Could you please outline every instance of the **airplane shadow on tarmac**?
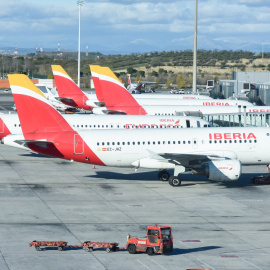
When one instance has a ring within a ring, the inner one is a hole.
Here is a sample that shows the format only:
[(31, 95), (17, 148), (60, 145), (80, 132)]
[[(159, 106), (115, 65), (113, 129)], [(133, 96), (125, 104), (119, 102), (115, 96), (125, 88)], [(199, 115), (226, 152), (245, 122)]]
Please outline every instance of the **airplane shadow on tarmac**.
[[(243, 173), (238, 180), (228, 181), (221, 181), (209, 180), (206, 176), (198, 175), (194, 175), (189, 172), (185, 172), (187, 173), (179, 174), (182, 182), (181, 187), (193, 186), (197, 184), (204, 185), (211, 184), (215, 184), (218, 186), (223, 186), (227, 188), (233, 188), (254, 187), (258, 187), (251, 182), (251, 178), (259, 175), (266, 174), (266, 172), (258, 173)], [(84, 177), (93, 177), (101, 179), (105, 179), (107, 180), (114, 179), (121, 180), (142, 181), (144, 180), (154, 182), (161, 181), (157, 179), (158, 170), (154, 171), (146, 171), (142, 172), (138, 171), (135, 171), (131, 169), (129, 173), (124, 173), (113, 171), (106, 171), (96, 170), (94, 174), (88, 175)], [(32, 153), (26, 153), (19, 156), (34, 157), (48, 159), (52, 159), (55, 157), (52, 157), (40, 154)], [(70, 162), (66, 160), (62, 160), (61, 164), (69, 166)], [(117, 170), (121, 171), (121, 168), (112, 168), (113, 170)], [(167, 171), (172, 175), (173, 175), (172, 169)]]
[[(215, 184), (217, 186), (222, 186), (226, 188), (233, 188), (254, 187), (258, 187), (255, 185), (251, 182), (251, 178), (257, 176), (262, 175), (262, 173), (243, 173), (238, 180), (226, 181), (217, 181), (208, 179), (206, 176), (194, 175), (190, 173), (183, 173), (180, 177), (182, 182), (181, 187), (193, 186), (198, 184), (203, 185)], [(162, 182), (158, 180), (157, 175), (158, 171), (142, 172), (137, 172), (131, 171), (130, 174), (125, 173), (121, 173), (110, 171), (96, 171), (94, 175), (88, 175), (84, 177), (94, 177), (100, 179), (108, 180), (113, 179), (121, 180), (142, 181), (146, 181), (166, 183), (167, 182)], [(172, 172), (171, 173), (172, 176)]]

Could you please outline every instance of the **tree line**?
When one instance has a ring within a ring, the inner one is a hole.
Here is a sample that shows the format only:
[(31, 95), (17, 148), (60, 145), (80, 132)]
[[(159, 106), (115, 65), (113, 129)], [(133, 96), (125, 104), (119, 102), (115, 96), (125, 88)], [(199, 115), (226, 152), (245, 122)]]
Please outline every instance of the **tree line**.
[[(89, 65), (98, 65), (110, 67), (118, 77), (122, 79), (123, 83), (127, 83), (127, 74), (131, 74), (133, 81), (154, 81), (158, 84), (164, 84), (168, 87), (175, 85), (180, 88), (190, 87), (192, 83), (192, 72), (177, 72), (173, 71), (173, 67), (192, 67), (193, 63), (193, 53), (190, 49), (185, 51), (153, 52), (141, 54), (119, 55), (103, 55), (100, 53), (88, 53), (87, 57), (85, 53), (81, 53), (81, 80), (85, 87), (89, 87), (89, 79), (91, 75)], [(62, 52), (60, 56), (58, 52), (43, 52), (42, 55), (31, 54), (15, 57), (11, 55), (0, 55), (0, 70), (1, 78), (5, 78), (6, 74), (11, 73), (23, 73), (31, 77), (39, 76), (45, 78), (53, 78), (51, 67), (52, 64), (58, 64), (62, 66), (72, 78), (77, 79), (77, 53), (73, 52)], [(262, 58), (262, 55), (247, 51), (217, 50), (198, 50), (197, 55), (198, 77), (202, 84), (208, 79), (219, 80), (218, 70), (229, 67), (244, 71), (246, 66), (241, 59), (248, 59), (248, 64), (252, 64), (254, 60)], [(201, 70), (205, 67), (214, 67), (217, 71), (212, 74), (206, 74)], [(261, 64), (257, 67), (254, 63), (253, 67), (270, 71), (270, 65)], [(264, 53), (264, 59), (270, 59), (270, 53)]]

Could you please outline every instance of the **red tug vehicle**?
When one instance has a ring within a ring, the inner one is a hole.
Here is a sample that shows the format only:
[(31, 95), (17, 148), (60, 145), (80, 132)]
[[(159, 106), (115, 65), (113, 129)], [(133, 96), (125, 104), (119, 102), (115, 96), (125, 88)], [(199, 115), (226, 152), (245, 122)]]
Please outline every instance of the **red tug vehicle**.
[(154, 253), (161, 254), (171, 253), (173, 250), (173, 245), (172, 228), (169, 226), (160, 225), (157, 225), (153, 226), (147, 226), (147, 233), (146, 238), (142, 239), (136, 238), (138, 237), (131, 238), (128, 234), (127, 245), (126, 243), (126, 248), (130, 254), (134, 254), (137, 252), (145, 252), (149, 255), (153, 255)]

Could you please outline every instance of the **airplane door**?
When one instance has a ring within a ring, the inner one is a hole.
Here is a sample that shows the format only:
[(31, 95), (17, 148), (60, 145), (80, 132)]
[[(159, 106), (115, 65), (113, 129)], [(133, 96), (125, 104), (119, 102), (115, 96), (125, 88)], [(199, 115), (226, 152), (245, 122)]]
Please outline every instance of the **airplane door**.
[(4, 133), (4, 123), (2, 119), (0, 117), (0, 134), (3, 133)]
[(75, 134), (74, 137), (74, 154), (78, 154), (76, 155), (83, 154), (84, 152), (84, 142), (83, 140), (79, 134)]

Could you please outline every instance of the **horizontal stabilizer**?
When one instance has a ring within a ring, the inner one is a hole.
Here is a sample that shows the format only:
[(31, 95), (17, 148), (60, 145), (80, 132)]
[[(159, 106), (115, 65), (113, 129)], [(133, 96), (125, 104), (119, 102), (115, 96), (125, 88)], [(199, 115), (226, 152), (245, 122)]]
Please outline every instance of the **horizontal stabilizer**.
[(105, 107), (105, 103), (103, 102), (94, 102), (95, 105), (99, 107)]
[(49, 142), (44, 140), (15, 140), (14, 142), (25, 147), (34, 146), (42, 147), (44, 148), (48, 148), (49, 146), (53, 145), (53, 142)]
[(103, 110), (104, 115), (105, 114), (114, 115), (126, 115), (126, 113), (121, 111), (107, 110)]

